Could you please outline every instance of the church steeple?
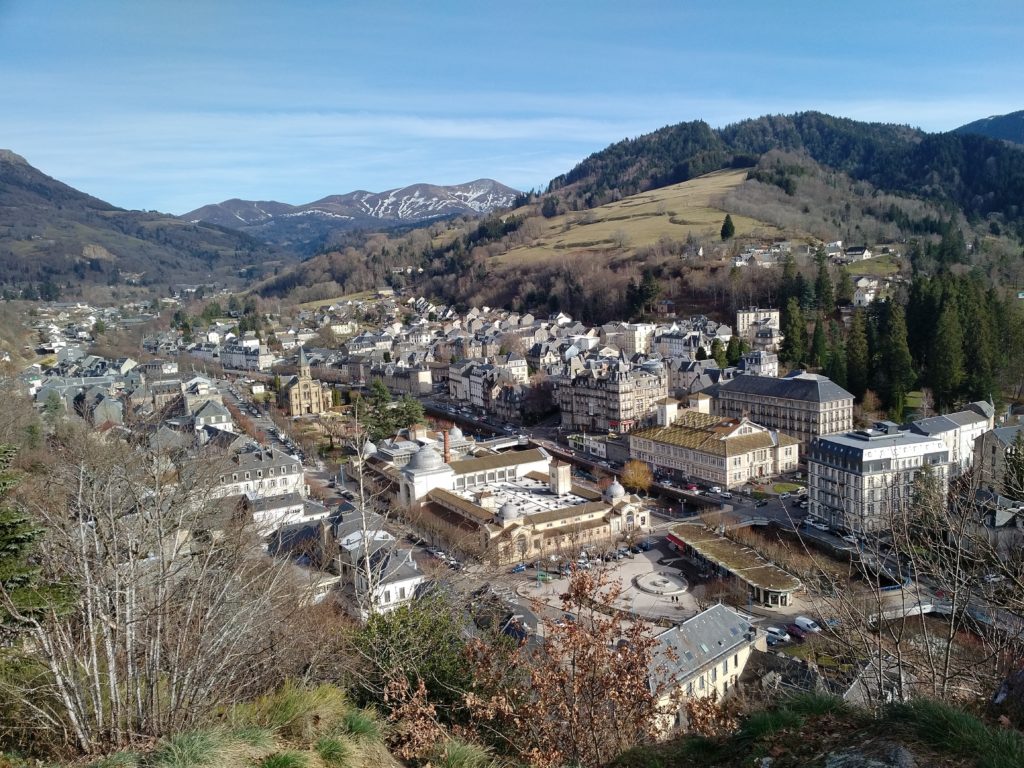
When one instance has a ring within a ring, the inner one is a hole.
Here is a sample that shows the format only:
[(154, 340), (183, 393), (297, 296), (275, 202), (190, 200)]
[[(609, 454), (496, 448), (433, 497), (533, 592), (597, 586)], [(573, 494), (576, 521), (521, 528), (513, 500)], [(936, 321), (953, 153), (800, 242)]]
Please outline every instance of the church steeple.
[(298, 361), (299, 373), (299, 378), (311, 378), (310, 367), (308, 360), (305, 354), (304, 347), (300, 347), (299, 357)]

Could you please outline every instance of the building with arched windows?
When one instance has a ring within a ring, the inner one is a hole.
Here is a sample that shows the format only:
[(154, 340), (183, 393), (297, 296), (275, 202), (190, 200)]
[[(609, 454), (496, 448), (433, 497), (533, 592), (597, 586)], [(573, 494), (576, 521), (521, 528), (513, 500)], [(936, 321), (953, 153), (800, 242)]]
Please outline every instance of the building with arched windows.
[(581, 550), (595, 554), (646, 533), (650, 526), (650, 513), (638, 497), (628, 494), (616, 480), (602, 493), (572, 482), (570, 465), (555, 460), (541, 447), (475, 456), (443, 456), (432, 443), (425, 443), (396, 474), (398, 502), (411, 522), (430, 538), (501, 565), (542, 558), (554, 560), (576, 557)]
[(299, 367), (298, 375), (292, 377), (283, 383), (279, 395), (280, 400), (287, 408), (289, 416), (314, 415), (328, 410), (331, 404), (329, 390), (319, 381), (312, 378), (309, 363), (303, 348), (300, 348), (298, 361)]

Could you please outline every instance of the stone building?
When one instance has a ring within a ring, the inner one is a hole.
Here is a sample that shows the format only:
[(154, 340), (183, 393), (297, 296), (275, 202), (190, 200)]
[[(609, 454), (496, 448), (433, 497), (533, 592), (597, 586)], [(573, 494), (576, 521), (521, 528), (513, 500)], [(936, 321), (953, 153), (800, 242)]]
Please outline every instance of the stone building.
[(299, 367), (298, 375), (292, 377), (282, 384), (279, 399), (281, 403), (287, 410), (289, 416), (314, 415), (329, 410), (331, 404), (329, 389), (320, 382), (311, 377), (309, 362), (305, 354), (304, 348), (300, 348), (298, 361)]
[(735, 418), (747, 418), (765, 427), (783, 432), (806, 444), (816, 437), (848, 431), (853, 427), (853, 395), (824, 376), (800, 371), (795, 371), (782, 378), (748, 375), (737, 376), (729, 381), (712, 386), (705, 391), (714, 398), (713, 412), (717, 415)]
[(556, 386), (555, 398), (561, 412), (562, 428), (569, 431), (603, 431), (626, 432), (653, 419), (658, 401), (668, 395), (668, 374), (664, 365), (659, 362), (646, 363), (636, 369), (623, 362), (619, 362), (606, 372), (589, 369)]
[(927, 469), (938, 485), (938, 498), (945, 498), (949, 475), (950, 450), (941, 439), (900, 430), (895, 423), (882, 422), (874, 428), (821, 437), (811, 444), (807, 453), (809, 513), (835, 528), (860, 533), (887, 529), (890, 516), (912, 501), (915, 491), (915, 480), (918, 474)]
[(798, 462), (797, 439), (746, 420), (718, 416), (685, 410), (670, 425), (642, 428), (629, 434), (630, 457), (644, 461), (659, 470), (669, 472), (679, 478), (699, 480), (707, 484), (724, 488), (736, 488), (754, 480), (770, 478), (796, 469)]

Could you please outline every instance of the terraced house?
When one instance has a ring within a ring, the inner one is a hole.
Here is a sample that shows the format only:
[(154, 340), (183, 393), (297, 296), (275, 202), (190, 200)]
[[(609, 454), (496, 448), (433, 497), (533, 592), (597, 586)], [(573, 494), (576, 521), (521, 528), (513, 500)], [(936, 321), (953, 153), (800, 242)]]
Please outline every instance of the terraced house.
[(796, 469), (798, 461), (798, 440), (745, 419), (728, 418), (695, 411), (684, 411), (669, 425), (639, 429), (629, 434), (629, 451), (632, 458), (641, 460), (662, 471), (670, 473), (681, 479), (696, 480), (726, 488), (736, 488), (753, 480), (771, 477)]

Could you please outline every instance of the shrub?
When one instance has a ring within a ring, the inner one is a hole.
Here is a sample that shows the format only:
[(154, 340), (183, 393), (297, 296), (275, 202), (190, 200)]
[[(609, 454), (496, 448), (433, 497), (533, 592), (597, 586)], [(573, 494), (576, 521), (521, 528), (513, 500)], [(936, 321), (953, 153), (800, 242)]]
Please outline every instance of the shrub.
[(377, 740), (381, 737), (380, 726), (374, 716), (366, 710), (358, 709), (352, 709), (347, 711), (343, 719), (343, 727), (345, 732), (356, 738), (362, 739)]
[(491, 768), (498, 764), (486, 747), (458, 739), (448, 739), (440, 745), (431, 763), (438, 768)]
[(313, 739), (316, 735), (328, 733), (344, 723), (349, 712), (349, 706), (342, 691), (334, 686), (322, 685), (312, 689), (305, 688), (288, 681), (280, 689), (253, 702), (237, 706), (232, 713), (232, 722), (238, 727), (251, 726), (268, 729), (288, 739)]
[(215, 764), (219, 752), (223, 745), (222, 735), (214, 731), (197, 731), (179, 734), (168, 739), (155, 750), (148, 762), (156, 768), (189, 768)]
[(800, 715), (786, 708), (756, 712), (750, 715), (743, 723), (742, 730), (743, 735), (749, 738), (756, 739), (762, 738), (787, 729), (797, 729), (803, 724), (804, 720)]
[(306, 768), (308, 761), (306, 757), (302, 754), (297, 752), (280, 752), (268, 756), (264, 758), (257, 764), (259, 768)]
[(329, 768), (351, 768), (355, 762), (355, 751), (352, 745), (346, 740), (334, 737), (323, 737), (316, 742), (315, 747), (316, 751), (325, 765)]

